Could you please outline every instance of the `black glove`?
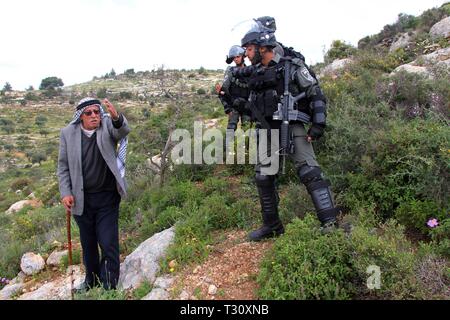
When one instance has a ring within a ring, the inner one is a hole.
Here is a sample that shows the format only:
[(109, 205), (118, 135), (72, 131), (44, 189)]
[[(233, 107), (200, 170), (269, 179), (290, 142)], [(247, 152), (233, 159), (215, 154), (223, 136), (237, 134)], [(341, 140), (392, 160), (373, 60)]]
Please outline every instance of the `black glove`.
[(243, 98), (236, 98), (233, 102), (233, 108), (237, 110), (243, 109), (244, 108), (246, 103), (247, 103), (247, 100)]
[(308, 132), (308, 136), (309, 136), (314, 139), (312, 140), (317, 140), (321, 138), (323, 136), (325, 127), (324, 125), (317, 124), (313, 123)]

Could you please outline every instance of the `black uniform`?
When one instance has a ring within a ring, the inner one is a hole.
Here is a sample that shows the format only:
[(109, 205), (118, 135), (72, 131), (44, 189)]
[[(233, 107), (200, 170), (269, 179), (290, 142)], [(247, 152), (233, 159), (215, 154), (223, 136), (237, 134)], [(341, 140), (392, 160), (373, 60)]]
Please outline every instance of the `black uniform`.
[(222, 86), (222, 90), (225, 94), (219, 94), (219, 98), (223, 104), (225, 113), (230, 115), (227, 129), (236, 130), (240, 117), (241, 123), (245, 123), (251, 121), (251, 112), (248, 108), (247, 105), (249, 94), (248, 79), (244, 77), (238, 79), (233, 75), (233, 71), (240, 68), (236, 66), (227, 68)]
[[(334, 206), (330, 188), (330, 183), (324, 179), (320, 168), (315, 156), (312, 144), (307, 141), (307, 135), (318, 138), (322, 135), (326, 124), (326, 100), (316, 79), (310, 73), (302, 59), (293, 58), (290, 73), (289, 92), (294, 96), (305, 92), (305, 98), (298, 101), (295, 108), (303, 114), (310, 118), (311, 125), (308, 133), (305, 128), (305, 121), (291, 121), (290, 126), (290, 132), (294, 149), (290, 155), (293, 159), (301, 182), (305, 185), (312, 198), (319, 219), (324, 227), (336, 222), (337, 211)], [(284, 62), (280, 62), (281, 56), (277, 54), (267, 67), (260, 64), (235, 72), (235, 76), (250, 74), (248, 83), (251, 91), (250, 104), (253, 117), (257, 119), (260, 128), (268, 129), (268, 141), (274, 133), (272, 129), (280, 129), (281, 121), (273, 120), (273, 115), (277, 110), (284, 92)], [(276, 188), (276, 172), (267, 171), (268, 164), (264, 164), (259, 160), (255, 168), (256, 174), (256, 181), (261, 203), (263, 222), (263, 227), (250, 234), (250, 239), (256, 241), (272, 236), (282, 234), (284, 229), (278, 214), (278, 196)], [(269, 147), (268, 155), (271, 155)]]

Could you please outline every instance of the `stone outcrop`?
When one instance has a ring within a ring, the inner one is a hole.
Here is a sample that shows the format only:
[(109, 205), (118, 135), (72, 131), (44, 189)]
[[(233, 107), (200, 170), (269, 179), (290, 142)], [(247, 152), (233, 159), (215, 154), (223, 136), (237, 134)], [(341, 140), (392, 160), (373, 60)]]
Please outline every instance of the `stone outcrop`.
[(49, 266), (60, 266), (62, 263), (63, 258), (68, 255), (68, 250), (64, 250), (66, 251), (53, 251), (47, 259), (46, 264)]
[(174, 227), (173, 227), (151, 237), (140, 245), (134, 252), (129, 255), (121, 265), (119, 284), (119, 288), (125, 290), (138, 288), (145, 280), (153, 284), (156, 279), (156, 274), (160, 271), (159, 260), (164, 257), (168, 247), (173, 241), (175, 236)]
[(174, 280), (173, 277), (169, 276), (165, 275), (167, 276), (163, 276), (156, 279), (153, 285), (153, 289), (148, 295), (141, 299), (144, 300), (169, 300), (170, 298), (170, 294), (168, 290), (171, 286)]
[(389, 51), (392, 52), (393, 52), (399, 49), (407, 47), (411, 42), (413, 38), (413, 35), (409, 33), (402, 33), (391, 45)]
[(22, 200), (17, 202), (10, 206), (10, 207), (6, 212), (6, 214), (10, 214), (15, 213), (27, 206), (31, 206), (33, 208), (37, 208), (42, 206), (43, 205), (41, 201), (34, 199), (30, 199), (32, 200)]
[(21, 259), (21, 263), (20, 266), (22, 271), (27, 275), (32, 275), (38, 273), (42, 270), (43, 270), (45, 266), (45, 262), (41, 255), (29, 252), (29, 253), (24, 254)]
[(319, 77), (330, 76), (334, 78), (336, 78), (340, 72), (353, 62), (353, 60), (349, 58), (345, 58), (347, 59), (339, 59), (335, 60), (330, 64), (328, 65), (320, 72)]
[(432, 27), (430, 30), (430, 34), (433, 38), (437, 38), (441, 37), (448, 38), (450, 37), (450, 17), (445, 18), (434, 25)]

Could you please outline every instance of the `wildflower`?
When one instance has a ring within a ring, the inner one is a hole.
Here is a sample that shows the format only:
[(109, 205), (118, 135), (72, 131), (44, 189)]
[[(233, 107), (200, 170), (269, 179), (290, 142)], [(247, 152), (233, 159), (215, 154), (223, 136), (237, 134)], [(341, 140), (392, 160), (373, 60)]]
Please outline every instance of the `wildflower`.
[(438, 220), (434, 218), (432, 219), (431, 219), (427, 222), (427, 226), (431, 228), (436, 228), (439, 224)]

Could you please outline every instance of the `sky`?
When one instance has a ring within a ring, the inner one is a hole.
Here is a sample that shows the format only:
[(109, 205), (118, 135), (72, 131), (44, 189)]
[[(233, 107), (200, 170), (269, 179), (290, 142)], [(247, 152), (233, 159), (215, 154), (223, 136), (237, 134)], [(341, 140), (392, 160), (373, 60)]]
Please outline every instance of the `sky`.
[(356, 46), (359, 39), (380, 32), (384, 26), (395, 22), (399, 13), (419, 15), (425, 10), (442, 5), (447, 0), (315, 0), (311, 1), (275, 0), (244, 1), (168, 0), (152, 1), (132, 0), (0, 0), (0, 90), (7, 81), (11, 84), (14, 90), (22, 90), (30, 86), (38, 88), (42, 79), (51, 76), (60, 77), (66, 86), (89, 81), (95, 76), (101, 76), (114, 69), (117, 74), (132, 68), (136, 71), (152, 70), (163, 66), (167, 69), (197, 69), (201, 66), (208, 69), (226, 69), (225, 59), (231, 45), (239, 44), (251, 19), (266, 15), (275, 17), (277, 26), (276, 36), (277, 40), (302, 52), (306, 58), (307, 63), (312, 64), (323, 61), (323, 55), (333, 40), (342, 40)]

